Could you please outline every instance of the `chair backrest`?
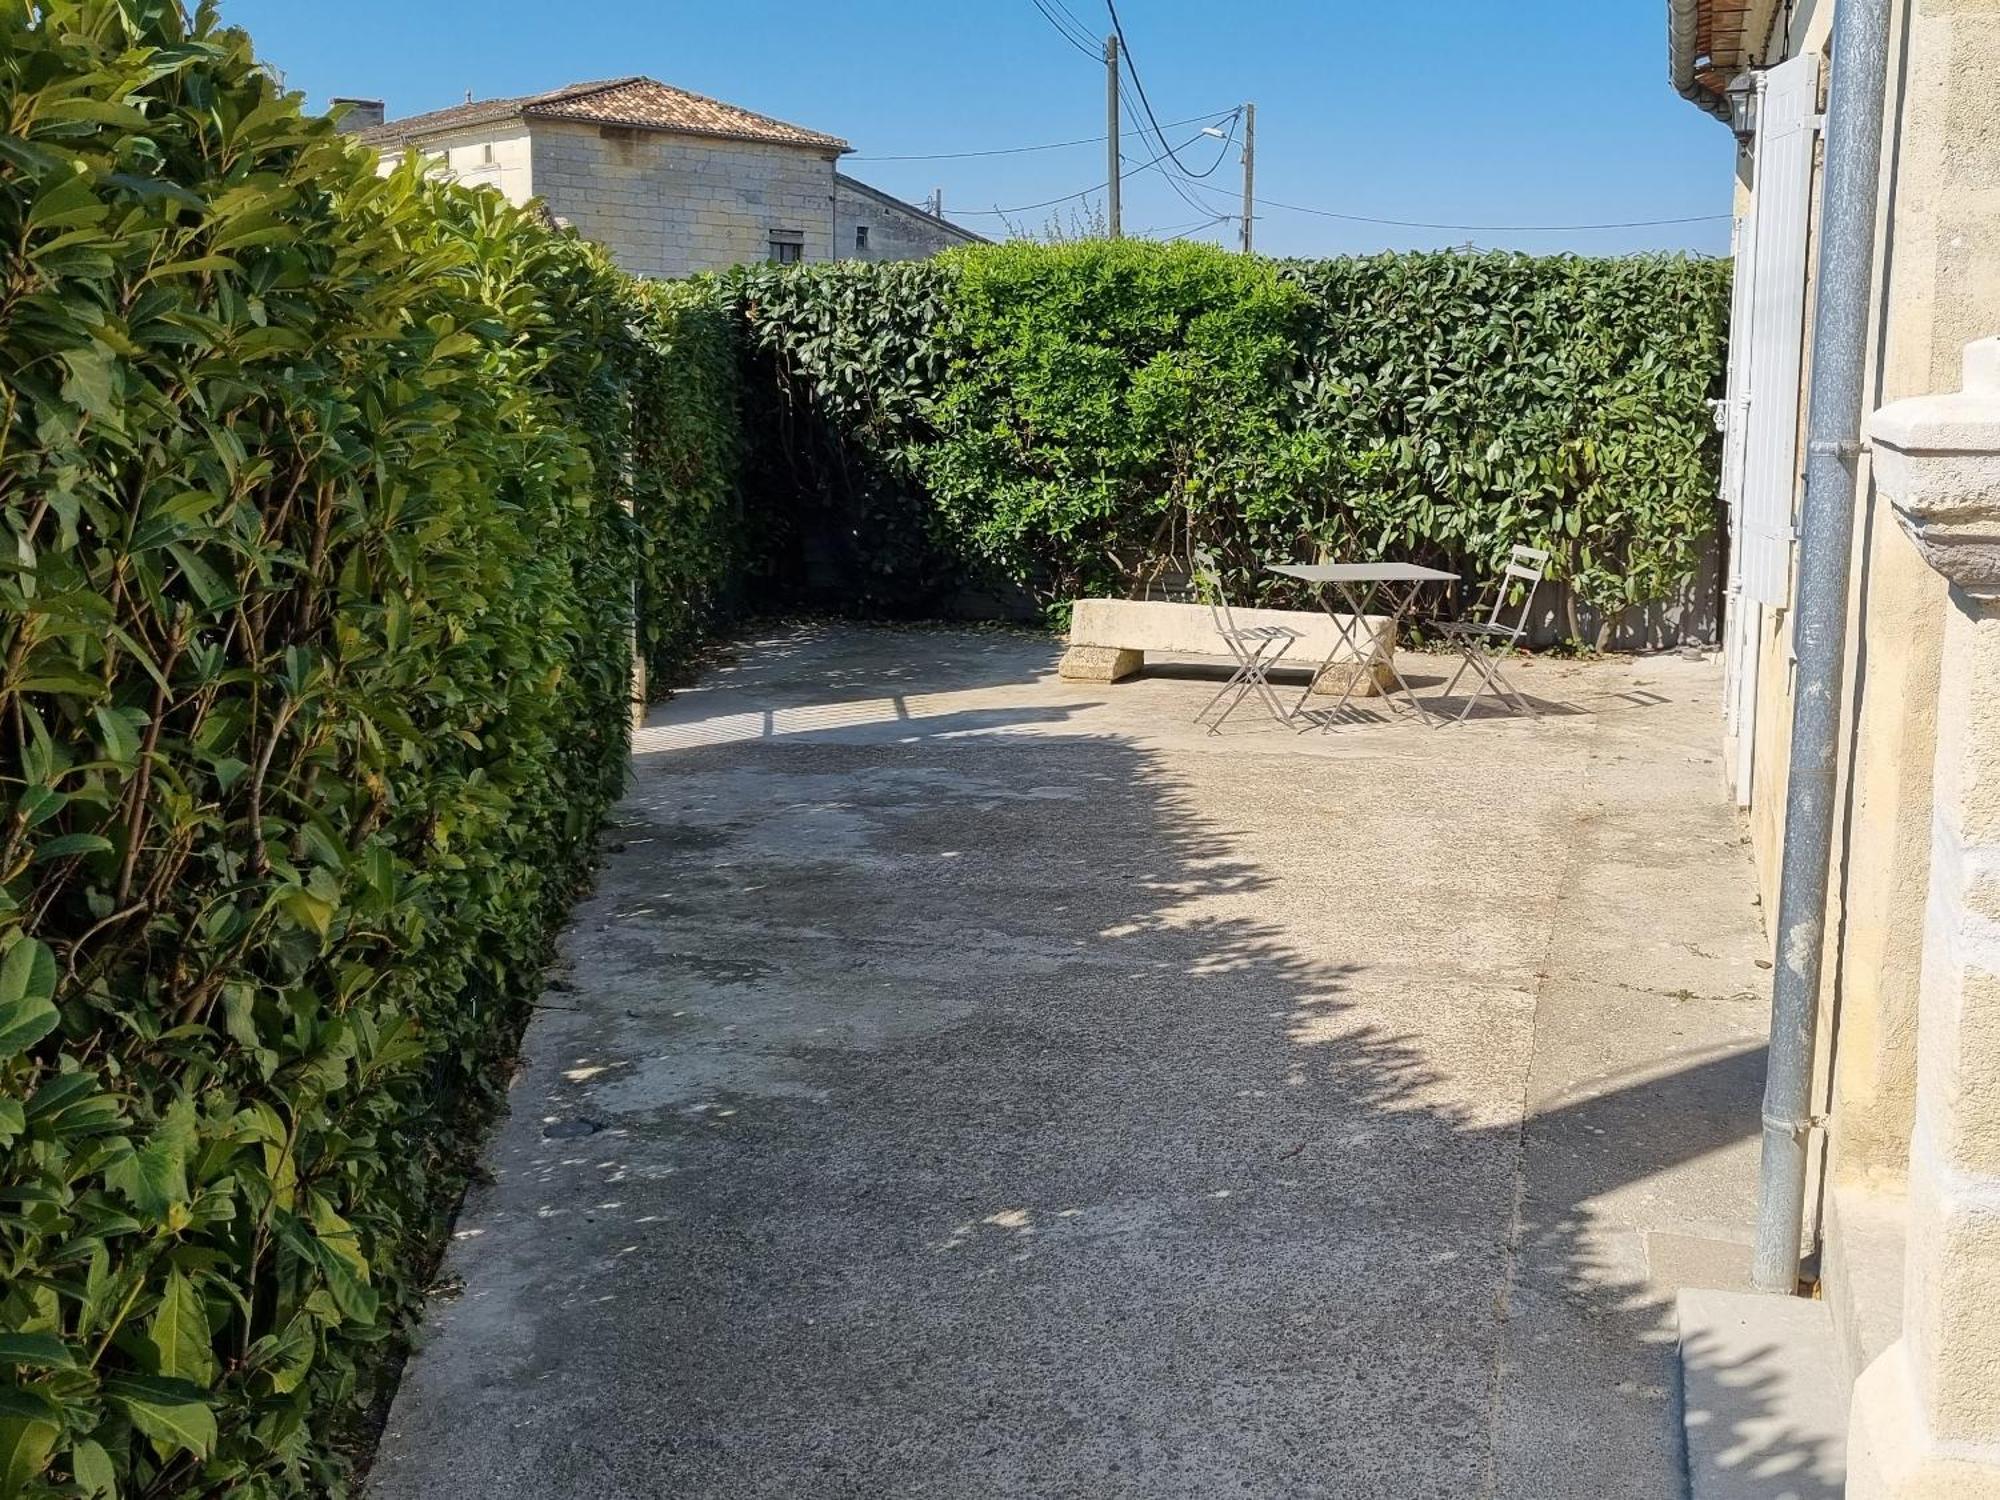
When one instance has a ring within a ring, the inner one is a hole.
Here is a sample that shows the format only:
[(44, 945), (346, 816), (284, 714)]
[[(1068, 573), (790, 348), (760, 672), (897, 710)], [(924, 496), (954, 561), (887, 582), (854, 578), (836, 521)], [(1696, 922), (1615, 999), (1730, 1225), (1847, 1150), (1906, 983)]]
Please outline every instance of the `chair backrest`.
[[(1510, 645), (1518, 642), (1527, 632), (1535, 594), (1545, 576), (1550, 552), (1516, 544), (1511, 550), (1510, 557), (1494, 587), (1494, 601), (1487, 623), (1507, 630)], [(1507, 607), (1508, 596), (1517, 583), (1525, 583), (1523, 598), (1511, 625), (1504, 624), (1502, 617)]]
[(1234, 623), (1220, 569), (1214, 555), (1205, 548), (1195, 547), (1190, 549), (1193, 580), (1208, 606), (1219, 632), (1228, 633), (1234, 630)]

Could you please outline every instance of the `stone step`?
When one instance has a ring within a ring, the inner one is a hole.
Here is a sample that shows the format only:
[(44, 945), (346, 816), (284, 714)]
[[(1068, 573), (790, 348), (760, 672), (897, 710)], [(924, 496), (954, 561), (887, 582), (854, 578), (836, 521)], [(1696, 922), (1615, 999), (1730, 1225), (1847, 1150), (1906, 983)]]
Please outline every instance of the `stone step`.
[(1841, 1500), (1845, 1485), (1848, 1392), (1829, 1308), (1815, 1300), (1750, 1293), (1686, 1288), (1677, 1295), (1684, 1417), (1692, 1500)]

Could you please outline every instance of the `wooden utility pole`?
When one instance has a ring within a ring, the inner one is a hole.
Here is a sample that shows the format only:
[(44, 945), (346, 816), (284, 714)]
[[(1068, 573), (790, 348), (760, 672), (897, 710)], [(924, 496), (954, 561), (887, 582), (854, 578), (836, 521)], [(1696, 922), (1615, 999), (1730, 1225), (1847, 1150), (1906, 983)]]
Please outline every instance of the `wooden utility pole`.
[(1107, 70), (1108, 172), (1108, 234), (1116, 239), (1122, 235), (1121, 209), (1121, 187), (1122, 165), (1120, 145), (1121, 133), (1119, 73), (1120, 58), (1118, 37), (1114, 34), (1106, 38), (1105, 57)]
[(1247, 255), (1253, 253), (1255, 139), (1256, 105), (1248, 102), (1245, 106), (1245, 132), (1243, 156), (1243, 193), (1241, 235), (1242, 252)]

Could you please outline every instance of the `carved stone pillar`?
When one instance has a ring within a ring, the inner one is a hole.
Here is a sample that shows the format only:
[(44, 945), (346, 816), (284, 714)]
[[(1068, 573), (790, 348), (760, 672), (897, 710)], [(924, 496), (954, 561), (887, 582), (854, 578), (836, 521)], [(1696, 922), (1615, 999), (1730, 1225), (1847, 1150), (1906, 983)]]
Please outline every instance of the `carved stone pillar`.
[(1910, 1156), (1910, 1221), (1902, 1337), (1868, 1368), (1856, 1385), (1850, 1424), (1849, 1500), (2000, 1500), (2000, 338), (1967, 347), (1961, 393), (1902, 401), (1879, 411), (1870, 424), (1875, 483), (1924, 557), (1950, 584), (1939, 701), (1932, 854), (1919, 1008), (1916, 1116)]

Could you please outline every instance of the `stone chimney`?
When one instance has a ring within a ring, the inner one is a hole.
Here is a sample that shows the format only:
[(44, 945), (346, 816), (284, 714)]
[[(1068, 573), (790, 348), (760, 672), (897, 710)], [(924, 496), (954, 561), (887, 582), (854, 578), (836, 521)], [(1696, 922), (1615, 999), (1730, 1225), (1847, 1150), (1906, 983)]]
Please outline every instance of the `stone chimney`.
[(385, 120), (385, 102), (381, 100), (344, 97), (334, 97), (329, 102), (331, 111), (343, 111), (336, 127), (342, 133), (353, 133), (383, 124)]

